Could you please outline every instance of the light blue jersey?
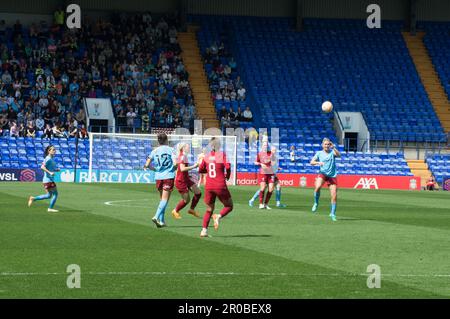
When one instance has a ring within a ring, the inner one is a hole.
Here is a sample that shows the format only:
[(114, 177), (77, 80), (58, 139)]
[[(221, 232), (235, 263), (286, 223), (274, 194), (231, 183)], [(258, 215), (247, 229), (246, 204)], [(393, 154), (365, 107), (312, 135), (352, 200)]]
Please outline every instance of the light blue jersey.
[(176, 160), (175, 156), (175, 152), (173, 148), (165, 145), (162, 145), (153, 150), (148, 157), (152, 161), (152, 165), (155, 169), (155, 179), (158, 180), (170, 179), (174, 179), (176, 171), (175, 166)]
[(329, 177), (336, 177), (337, 175), (336, 168), (335, 155), (332, 149), (329, 153), (328, 153), (322, 150), (317, 152), (314, 157), (313, 160), (324, 163), (324, 165), (320, 167), (320, 173), (325, 175)]
[[(57, 167), (56, 163), (51, 156), (47, 156), (44, 160), (43, 164), (45, 167), (45, 168), (51, 172), (55, 172), (57, 168)], [(47, 183), (54, 182), (54, 175), (52, 176), (46, 172), (44, 172), (43, 183)]]

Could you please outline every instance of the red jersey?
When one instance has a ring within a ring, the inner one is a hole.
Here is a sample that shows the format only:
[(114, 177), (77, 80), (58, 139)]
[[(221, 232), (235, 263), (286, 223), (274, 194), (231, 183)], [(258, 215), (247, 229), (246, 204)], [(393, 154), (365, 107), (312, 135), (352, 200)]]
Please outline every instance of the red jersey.
[(272, 166), (272, 153), (271, 151), (268, 151), (264, 152), (259, 152), (257, 155), (256, 163), (265, 164), (265, 168), (261, 167), (259, 171), (259, 174), (274, 174)]
[(181, 152), (177, 159), (177, 168), (176, 181), (179, 182), (185, 182), (189, 181), (190, 177), (189, 175), (189, 171), (186, 171), (182, 172), (179, 164), (184, 163), (187, 167), (189, 163), (187, 155), (186, 155)]
[(205, 156), (199, 167), (199, 173), (206, 173), (206, 180), (205, 189), (212, 189), (216, 190), (227, 189), (226, 179), (230, 178), (231, 170), (231, 165), (227, 160), (226, 155), (222, 152), (215, 152), (213, 151), (205, 155)]

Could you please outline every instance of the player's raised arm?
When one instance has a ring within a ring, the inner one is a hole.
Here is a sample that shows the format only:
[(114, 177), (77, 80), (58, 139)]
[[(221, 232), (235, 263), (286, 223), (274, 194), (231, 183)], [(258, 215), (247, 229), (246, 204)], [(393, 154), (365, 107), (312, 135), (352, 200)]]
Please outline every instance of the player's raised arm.
[(337, 157), (341, 157), (341, 154), (338, 150), (333, 143), (331, 143), (331, 147), (336, 158)]

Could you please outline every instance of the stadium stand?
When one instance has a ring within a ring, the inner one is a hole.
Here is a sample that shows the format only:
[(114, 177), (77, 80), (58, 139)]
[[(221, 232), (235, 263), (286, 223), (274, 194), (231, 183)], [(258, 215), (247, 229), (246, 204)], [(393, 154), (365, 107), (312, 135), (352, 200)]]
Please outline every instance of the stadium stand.
[(65, 137), (78, 125), (85, 124), (85, 116), (79, 115), (82, 97), (101, 98), (110, 98), (114, 107), (118, 125), (134, 130), (138, 128), (148, 132), (151, 127), (180, 127), (191, 128), (196, 115), (194, 103), (188, 80), (181, 57), (177, 37), (178, 20), (172, 15), (166, 15), (156, 19), (147, 13), (138, 15), (119, 14), (110, 23), (100, 20), (96, 22), (84, 21), (83, 28), (77, 31), (71, 31), (58, 25), (48, 26), (44, 23), (23, 26), (18, 20), (13, 26), (5, 26), (0, 33), (0, 58), (1, 62), (0, 77), (0, 129), (2, 134), (8, 134), (13, 122), (26, 127), (30, 123), (34, 126), (36, 131), (43, 131), (43, 127), (35, 121), (40, 118), (53, 127), (58, 125)]
[(427, 157), (426, 162), (433, 175), (438, 183), (443, 183), (443, 178), (446, 176), (450, 176), (450, 154), (431, 154), (431, 155)]
[(450, 33), (450, 23), (434, 23), (428, 22), (419, 24), (419, 28), (426, 31), (424, 42), (429, 52), (436, 70), (444, 87), (448, 97), (450, 96), (450, 66), (449, 62), (450, 58), (450, 43), (449, 39)]
[[(256, 103), (255, 108), (261, 109), (261, 127), (290, 126), (294, 129), (282, 131), (283, 137), (290, 137), (315, 143), (323, 136), (334, 136), (331, 123), (327, 120), (333, 115), (326, 116), (321, 114), (319, 105), (325, 100), (331, 100), (338, 111), (360, 111), (364, 116), (371, 133), (371, 139), (376, 140), (446, 142), (446, 136), (435, 113), (418, 76), (401, 35), (402, 23), (385, 21), (382, 29), (370, 30), (359, 20), (333, 20), (305, 19), (305, 31), (300, 33), (294, 31), (293, 20), (282, 18), (192, 16), (192, 21), (208, 28), (212, 24), (218, 25), (224, 32), (228, 31), (233, 54), (240, 67), (240, 73)], [(424, 123), (423, 118), (429, 119)]]

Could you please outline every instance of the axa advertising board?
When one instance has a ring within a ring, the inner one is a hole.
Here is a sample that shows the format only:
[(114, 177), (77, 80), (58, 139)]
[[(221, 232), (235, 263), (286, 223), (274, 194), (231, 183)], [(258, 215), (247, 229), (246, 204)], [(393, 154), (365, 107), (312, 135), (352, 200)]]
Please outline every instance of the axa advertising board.
[[(373, 175), (338, 175), (338, 187), (358, 189), (392, 189), (415, 190), (420, 190), (420, 177), (406, 176), (395, 176)], [(289, 187), (314, 187), (317, 176), (316, 174), (277, 174), (279, 180), (282, 186)], [(237, 185), (258, 185), (256, 173), (237, 173)]]

